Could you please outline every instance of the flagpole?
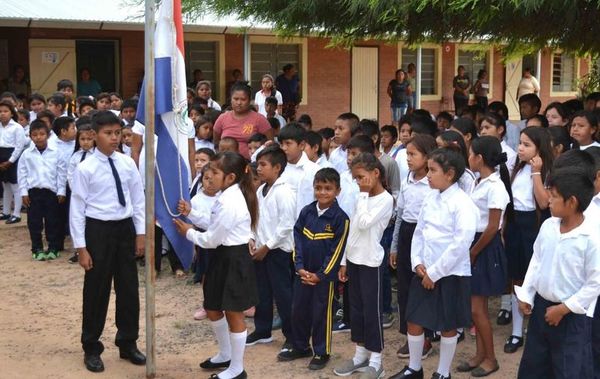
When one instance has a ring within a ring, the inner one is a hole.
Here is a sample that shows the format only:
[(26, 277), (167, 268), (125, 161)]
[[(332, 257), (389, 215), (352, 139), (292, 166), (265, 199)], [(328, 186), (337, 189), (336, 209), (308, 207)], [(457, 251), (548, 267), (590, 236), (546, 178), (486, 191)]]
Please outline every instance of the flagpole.
[(154, 47), (155, 18), (156, 0), (145, 0), (145, 81), (145, 104), (143, 104), (145, 111), (145, 139), (144, 143), (145, 153), (145, 165), (146, 225), (145, 254), (145, 291), (146, 307), (145, 311), (146, 329), (146, 378), (154, 378), (156, 374), (155, 322), (155, 235), (154, 231), (155, 223), (155, 153), (154, 149), (155, 129), (155, 80)]

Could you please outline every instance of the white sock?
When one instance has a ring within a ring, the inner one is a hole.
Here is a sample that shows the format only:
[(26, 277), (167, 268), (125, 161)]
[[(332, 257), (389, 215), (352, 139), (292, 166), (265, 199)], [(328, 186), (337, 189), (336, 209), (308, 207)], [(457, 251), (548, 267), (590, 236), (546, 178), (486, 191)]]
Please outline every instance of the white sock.
[(18, 217), (20, 217), (22, 204), (22, 198), (19, 194), (19, 189), (18, 184), (11, 184), (11, 189), (13, 193), (14, 201), (14, 203), (13, 216)]
[(502, 310), (511, 311), (511, 296), (510, 294), (506, 294), (501, 296), (501, 305), (500, 309)]
[(373, 367), (377, 371), (381, 368), (382, 360), (382, 355), (381, 353), (371, 352), (369, 360), (369, 366)]
[(246, 344), (247, 330), (239, 333), (229, 333), (231, 346), (231, 362), (228, 368), (224, 371), (218, 374), (218, 379), (231, 379), (241, 374), (244, 370), (244, 353)]
[(440, 340), (440, 357), (437, 372), (443, 376), (448, 377), (450, 373), (450, 367), (455, 353), (457, 342), (458, 336), (456, 335), (453, 337), (446, 337), (442, 336)]
[(422, 359), (423, 349), (425, 338), (424, 333), (420, 334), (422, 335), (415, 336), (407, 334), (408, 345), (409, 349), (409, 368), (413, 370), (418, 371), (422, 369)]
[(211, 321), (211, 325), (219, 346), (219, 353), (211, 358), (210, 361), (213, 363), (220, 363), (225, 362), (230, 360), (232, 352), (231, 346), (228, 326), (226, 318), (222, 316), (222, 318), (216, 321)]
[(13, 195), (10, 183), (2, 182), (3, 188), (3, 208), (2, 213), (6, 215), (10, 215), (11, 213), (10, 211), (13, 198)]
[(369, 358), (369, 352), (365, 347), (358, 345), (356, 345), (355, 356), (354, 354), (353, 361), (355, 365), (357, 365), (362, 363)]
[(513, 293), (512, 298), (512, 335), (522, 337), (523, 331), (523, 314), (521, 314), (519, 310), (518, 301), (515, 295)]

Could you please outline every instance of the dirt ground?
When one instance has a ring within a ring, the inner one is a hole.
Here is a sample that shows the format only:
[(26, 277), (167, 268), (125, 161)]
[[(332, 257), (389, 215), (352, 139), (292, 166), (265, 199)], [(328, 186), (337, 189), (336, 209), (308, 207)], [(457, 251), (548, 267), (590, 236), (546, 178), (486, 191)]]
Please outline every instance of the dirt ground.
[[(83, 364), (83, 355), (79, 341), (80, 337), (83, 271), (78, 265), (67, 264), (70, 253), (64, 252), (59, 259), (49, 262), (36, 262), (31, 259), (29, 238), (25, 222), (12, 226), (0, 225), (0, 286), (3, 290), (0, 306), (0, 378), (145, 378), (145, 369), (120, 359), (113, 341), (116, 330), (114, 323), (114, 292), (111, 300), (108, 318), (102, 339), (106, 349), (102, 356), (106, 368), (104, 373), (94, 374), (87, 371)], [(208, 321), (193, 321), (192, 314), (202, 298), (200, 286), (187, 284), (187, 280), (177, 279), (164, 269), (157, 281), (156, 300), (157, 378), (207, 378), (211, 373), (198, 368), (199, 362), (216, 353), (217, 349)], [(308, 359), (285, 364), (276, 361), (276, 355), (283, 342), (281, 333), (277, 330), (272, 344), (247, 347), (245, 361), (246, 370), (251, 378), (335, 378), (332, 369), (339, 360), (352, 357), (354, 347), (348, 333), (334, 334), (332, 360), (324, 370), (314, 372), (307, 370)], [(496, 352), (501, 369), (489, 378), (515, 378), (521, 352), (511, 355), (502, 352), (503, 341), (510, 333), (510, 327), (497, 327), (494, 322)], [(385, 330), (384, 368), (387, 376), (394, 374), (408, 362), (394, 356), (399, 344), (405, 340), (394, 327)], [(475, 340), (469, 336), (459, 344), (451, 373), (454, 379), (469, 378), (469, 374), (461, 374), (454, 370), (459, 360), (465, 359), (474, 352)], [(140, 292), (142, 309), (139, 348), (145, 352), (144, 273), (140, 268)], [(438, 356), (437, 351), (424, 361), (425, 377), (429, 378), (437, 367)], [(496, 314), (499, 302), (495, 298), (490, 309), (492, 315)], [(253, 329), (252, 320), (248, 319), (249, 330)], [(162, 267), (169, 267), (166, 259)]]

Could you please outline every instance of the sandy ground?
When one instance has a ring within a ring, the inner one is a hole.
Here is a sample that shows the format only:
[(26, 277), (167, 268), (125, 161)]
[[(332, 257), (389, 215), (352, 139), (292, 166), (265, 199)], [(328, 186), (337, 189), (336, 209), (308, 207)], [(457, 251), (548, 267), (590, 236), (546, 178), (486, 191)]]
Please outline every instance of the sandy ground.
[[(87, 371), (83, 364), (83, 355), (79, 341), (80, 336), (83, 271), (78, 265), (67, 264), (70, 253), (63, 253), (59, 259), (51, 262), (36, 262), (31, 260), (29, 236), (24, 222), (13, 226), (0, 225), (0, 287), (3, 291), (0, 307), (0, 378), (145, 378), (145, 369), (119, 359), (113, 340), (116, 330), (114, 323), (114, 292), (111, 300), (108, 318), (102, 340), (106, 348), (102, 356), (106, 369), (104, 373), (94, 374)], [(194, 321), (192, 315), (201, 298), (200, 286), (187, 284), (185, 280), (177, 279), (165, 270), (157, 280), (156, 296), (157, 378), (207, 378), (211, 374), (200, 369), (197, 363), (218, 352), (208, 321)], [(281, 333), (277, 330), (272, 344), (249, 347), (246, 351), (246, 369), (250, 378), (335, 378), (331, 368), (339, 361), (352, 356), (354, 348), (348, 333), (334, 335), (332, 360), (324, 370), (314, 372), (307, 370), (308, 359), (285, 364), (277, 362), (276, 355), (283, 342)], [(489, 378), (515, 378), (521, 352), (511, 355), (502, 353), (503, 341), (510, 332), (509, 327), (496, 327), (495, 345), (501, 370)], [(405, 340), (394, 327), (385, 330), (384, 366), (387, 376), (394, 374), (408, 362), (394, 356), (399, 344)], [(466, 340), (458, 345), (452, 375), (456, 379), (470, 377), (455, 371), (456, 362), (473, 354), (475, 346), (474, 338), (467, 336)], [(424, 361), (425, 377), (429, 378), (438, 366), (437, 343), (434, 354)], [(145, 317), (142, 309), (139, 348), (145, 352)], [(140, 292), (142, 308), (144, 306), (144, 272), (140, 268)], [(492, 302), (491, 315), (497, 314), (498, 300)], [(253, 329), (252, 321), (248, 320), (249, 331)], [(166, 259), (162, 267), (169, 267)]]

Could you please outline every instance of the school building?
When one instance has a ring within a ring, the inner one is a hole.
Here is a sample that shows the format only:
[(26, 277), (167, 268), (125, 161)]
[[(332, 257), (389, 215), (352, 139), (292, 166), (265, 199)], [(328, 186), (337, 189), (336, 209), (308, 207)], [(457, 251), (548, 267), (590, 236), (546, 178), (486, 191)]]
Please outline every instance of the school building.
[[(186, 69), (191, 82), (193, 69), (202, 69), (205, 78), (213, 82), (213, 97), (222, 104), (233, 69), (240, 69), (255, 89), (260, 89), (260, 78), (265, 72), (277, 76), (285, 64), (292, 63), (297, 67), (302, 84), (302, 102), (298, 113), (310, 113), (316, 128), (331, 126), (337, 115), (351, 110), (363, 118), (376, 118), (383, 124), (391, 121), (387, 87), (396, 70), (417, 62), (417, 50), (402, 43), (371, 41), (358, 42), (350, 49), (328, 48), (329, 39), (313, 37), (278, 39), (268, 25), (242, 22), (234, 18), (218, 18), (208, 15), (195, 20), (187, 20), (184, 25)], [(117, 91), (128, 97), (138, 93), (144, 73), (143, 5), (124, 6), (120, 0), (90, 1), (5, 0), (0, 10), (0, 80), (6, 79), (15, 65), (23, 65), (29, 74), (33, 90), (47, 95), (53, 93), (58, 80), (66, 78), (76, 83), (81, 67), (89, 68), (104, 90)], [(421, 106), (434, 113), (454, 110), (452, 82), (459, 65), (463, 65), (474, 83), (479, 69), (486, 68), (490, 79), (490, 101), (499, 100), (507, 102), (512, 118), (518, 118), (516, 91), (524, 68), (528, 66), (541, 85), (540, 95), (543, 106), (552, 101), (563, 101), (576, 96), (575, 80), (589, 71), (590, 61), (547, 48), (533, 55), (529, 55), (504, 63), (501, 53), (497, 49), (475, 42), (467, 43), (425, 44), (421, 46)]]

